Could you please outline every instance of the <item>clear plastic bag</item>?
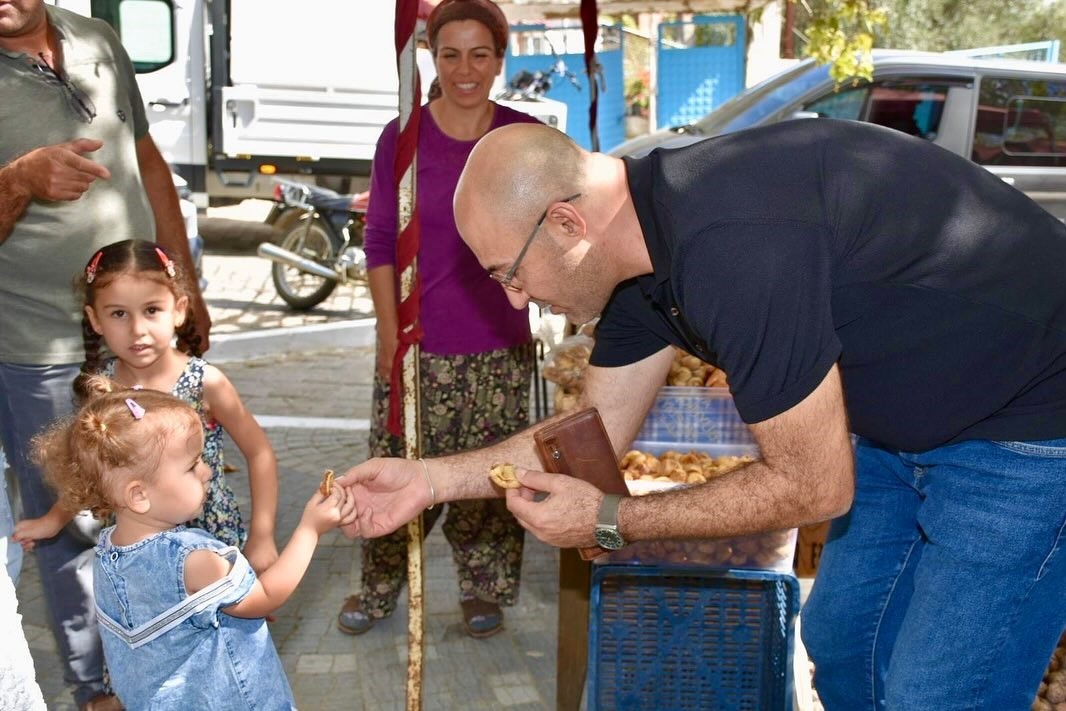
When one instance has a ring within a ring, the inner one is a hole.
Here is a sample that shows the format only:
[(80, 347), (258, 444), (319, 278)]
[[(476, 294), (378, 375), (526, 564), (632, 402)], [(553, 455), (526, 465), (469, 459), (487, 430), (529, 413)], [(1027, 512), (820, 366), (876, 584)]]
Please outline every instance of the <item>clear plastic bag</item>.
[(570, 392), (580, 392), (583, 385), (585, 375), (594, 342), (592, 338), (579, 334), (564, 338), (549, 351), (545, 358), (541, 368), (541, 374), (544, 379)]

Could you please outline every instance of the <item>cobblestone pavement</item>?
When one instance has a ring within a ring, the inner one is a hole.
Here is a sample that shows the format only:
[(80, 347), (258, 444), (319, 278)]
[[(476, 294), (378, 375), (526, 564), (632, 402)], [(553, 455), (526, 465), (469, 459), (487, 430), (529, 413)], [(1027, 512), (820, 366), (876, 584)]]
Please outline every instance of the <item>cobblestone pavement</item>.
[(294, 312), (278, 297), (270, 276), (271, 263), (252, 254), (244, 252), (205, 256), (202, 272), (208, 283), (205, 293), (213, 323), (212, 334), (229, 334), (253, 330), (300, 326), (374, 317), (369, 291), (365, 285), (339, 285), (323, 303), (308, 312)]
[[(424, 691), (423, 704), (425, 709), (543, 709), (554, 705), (557, 604), (557, 552), (529, 537), (526, 545), (519, 605), (505, 609), (505, 630), (491, 639), (473, 640), (462, 631), (455, 574), (448, 545), (438, 530), (433, 530), (426, 542), (426, 601)], [(365, 459), (369, 411), (372, 353), (370, 348), (303, 353), (296, 341), (288, 352), (222, 366), (254, 414), (261, 418), (278, 456), (281, 493), (277, 524), (279, 546), (287, 540), (325, 467), (343, 470)], [(323, 538), (303, 583), (269, 626), (301, 709), (400, 709), (404, 708), (407, 634), (406, 606), (363, 636), (351, 637), (338, 632), (334, 619), (345, 596), (355, 590), (359, 580), (358, 545), (333, 532)], [(250, 255), (207, 255), (203, 272), (209, 283), (205, 293), (217, 334), (369, 317), (369, 296), (359, 289), (340, 287), (327, 302), (310, 314), (293, 314), (275, 297), (267, 263)], [(17, 594), (39, 681), (50, 709), (73, 709), (45, 617), (44, 600), (32, 553), (25, 563)], [(240, 469), (229, 476), (245, 511), (248, 505), (247, 481), (240, 452), (228, 443), (225, 459)], [(328, 418), (325, 422), (300, 420), (307, 418)]]

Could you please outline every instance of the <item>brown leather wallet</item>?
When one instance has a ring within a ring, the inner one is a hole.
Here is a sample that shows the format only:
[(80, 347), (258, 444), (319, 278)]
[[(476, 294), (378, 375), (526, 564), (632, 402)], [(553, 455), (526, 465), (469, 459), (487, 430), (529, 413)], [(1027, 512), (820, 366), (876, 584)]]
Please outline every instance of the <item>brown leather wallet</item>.
[[(593, 408), (587, 408), (536, 431), (533, 435), (538, 454), (545, 471), (577, 477), (592, 484), (607, 494), (630, 495), (618, 465), (617, 457), (597, 410)], [(607, 552), (598, 546), (578, 549), (583, 560), (591, 560)]]

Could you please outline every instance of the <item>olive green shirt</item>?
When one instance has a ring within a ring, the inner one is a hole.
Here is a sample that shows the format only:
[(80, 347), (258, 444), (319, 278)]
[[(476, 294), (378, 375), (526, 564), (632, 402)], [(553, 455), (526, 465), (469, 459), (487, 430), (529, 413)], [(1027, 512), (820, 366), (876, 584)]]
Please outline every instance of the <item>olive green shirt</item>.
[(62, 43), (63, 72), (72, 84), (89, 96), (95, 115), (90, 124), (78, 116), (72, 93), (60, 82), (35, 66), (41, 60), (0, 49), (0, 166), (36, 148), (85, 137), (101, 140), (104, 147), (85, 156), (110, 170), (110, 180), (96, 180), (78, 200), (49, 202), (33, 199), (7, 239), (0, 244), (0, 362), (35, 365), (81, 363), (84, 359), (81, 325), (82, 297), (74, 293), (73, 282), (93, 253), (111, 242), (135, 238), (155, 240), (154, 216), (142, 183), (134, 142), (148, 133), (148, 122), (131, 63), (116, 34), (108, 24), (47, 5), (48, 19)]

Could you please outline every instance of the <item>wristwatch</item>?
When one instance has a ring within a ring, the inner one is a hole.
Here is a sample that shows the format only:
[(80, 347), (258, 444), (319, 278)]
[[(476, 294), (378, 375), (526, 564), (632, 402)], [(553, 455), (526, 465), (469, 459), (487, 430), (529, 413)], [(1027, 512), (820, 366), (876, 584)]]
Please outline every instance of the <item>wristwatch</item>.
[(594, 532), (595, 541), (601, 547), (608, 550), (617, 550), (628, 544), (618, 531), (618, 522), (617, 515), (619, 503), (622, 497), (620, 495), (608, 494), (603, 498)]

